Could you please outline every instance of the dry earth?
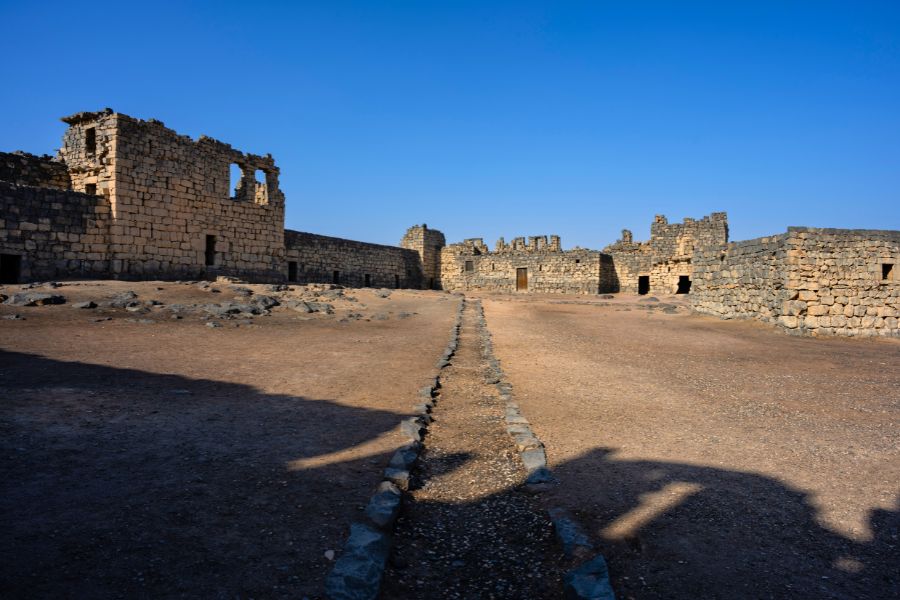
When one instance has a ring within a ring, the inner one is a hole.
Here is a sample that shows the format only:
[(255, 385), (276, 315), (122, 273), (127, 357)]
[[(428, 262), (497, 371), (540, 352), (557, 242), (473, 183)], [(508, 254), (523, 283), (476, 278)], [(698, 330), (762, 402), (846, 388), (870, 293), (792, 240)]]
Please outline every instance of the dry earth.
[[(176, 283), (79, 282), (28, 291), (64, 294), (68, 304), (37, 307), (0, 306), (0, 318), (20, 314), (25, 320), (0, 319), (0, 454), (0, 597), (169, 597), (242, 598), (318, 596), (330, 564), (324, 552), (340, 549), (351, 521), (357, 519), (393, 450), (405, 442), (396, 429), (444, 347), (457, 302), (449, 294), (400, 290), (383, 299), (373, 290), (347, 290), (318, 297), (301, 286), (275, 293), (253, 285), (254, 296), (236, 298), (243, 303), (265, 294), (285, 302), (302, 297), (333, 304), (334, 314), (298, 312), (283, 306), (273, 308), (269, 316), (210, 318), (223, 326), (208, 328), (206, 311), (190, 306), (234, 301), (236, 292), (225, 282), (208, 288)], [(128, 289), (137, 292), (139, 302), (158, 300), (153, 307), (103, 308), (101, 303)], [(102, 308), (78, 309), (71, 304), (94, 299)], [(0, 292), (10, 295), (22, 286), (5, 286)], [(181, 305), (181, 319), (173, 319), (174, 304)]]
[[(445, 293), (400, 291), (382, 299), (376, 290), (328, 291), (320, 287), (273, 292), (256, 285), (250, 298), (221, 283), (208, 288), (174, 283), (81, 282), (43, 291), (66, 295), (65, 306), (0, 307), (0, 597), (318, 597), (329, 563), (325, 551), (339, 551), (394, 449), (405, 442), (396, 430), (444, 347), (457, 302)], [(897, 598), (900, 389), (900, 342), (794, 338), (758, 324), (695, 316), (673, 297), (657, 303), (635, 297), (485, 296), (485, 310), (494, 345), (524, 413), (543, 442), (559, 485), (538, 498), (546, 506), (564, 506), (583, 524), (609, 560), (612, 582), (620, 598)], [(392, 598), (428, 590), (428, 577), (440, 576), (447, 596), (479, 595), (472, 586), (452, 583), (477, 569), (490, 580), (491, 544), (469, 546), (470, 534), (483, 530), (487, 540), (530, 539), (520, 524), (509, 529), (441, 523), (443, 513), (465, 522), (467, 508), (480, 505), (499, 514), (520, 502), (519, 479), (498, 438), (472, 436), (498, 418), (495, 397), (475, 378), (473, 349), (463, 346), (448, 375), (419, 472), (423, 478), (403, 519), (387, 591)], [(282, 301), (269, 315), (212, 317), (202, 305), (249, 301), (264, 294)], [(137, 291), (138, 307), (73, 309), (75, 301), (105, 301), (126, 290)], [(302, 299), (333, 304), (335, 314), (299, 312), (285, 306)], [(537, 586), (527, 586), (535, 598), (555, 595)], [(504, 597), (499, 585), (481, 595)], [(493, 481), (478, 481), (483, 468)]]
[(535, 432), (547, 446), (548, 460), (561, 483), (545, 500), (571, 509), (607, 555), (613, 587), (621, 598), (900, 598), (898, 519), (900, 491), (900, 342), (795, 338), (754, 322), (726, 322), (690, 314), (674, 297), (658, 303), (627, 296), (608, 301), (580, 297), (492, 297), (483, 302), (498, 357)]

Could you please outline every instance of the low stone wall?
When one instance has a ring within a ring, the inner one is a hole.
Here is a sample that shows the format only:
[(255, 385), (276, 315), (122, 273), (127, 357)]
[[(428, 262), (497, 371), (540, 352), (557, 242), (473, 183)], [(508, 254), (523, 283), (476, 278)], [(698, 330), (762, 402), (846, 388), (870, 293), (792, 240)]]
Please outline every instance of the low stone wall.
[[(285, 230), (286, 269), (285, 276), (299, 283), (336, 283), (353, 287), (421, 288), (424, 283), (419, 253), (414, 250), (368, 243), (289, 230)], [(296, 267), (296, 278), (289, 277)]]
[(690, 301), (696, 311), (725, 318), (755, 318), (775, 324), (793, 333), (819, 335), (864, 336), (900, 336), (900, 273), (900, 231), (823, 229), (791, 227), (786, 234), (731, 244), (718, 250), (708, 249), (694, 255), (695, 279)]
[(49, 156), (38, 156), (22, 152), (16, 152), (12, 153), (0, 152), (0, 180), (20, 185), (66, 190), (71, 189), (71, 182), (66, 164), (60, 161), (55, 161)]
[(473, 246), (465, 244), (455, 244), (444, 248), (441, 257), (441, 285), (446, 290), (472, 291), (517, 292), (517, 270), (521, 268), (527, 269), (527, 292), (587, 294), (596, 294), (612, 290), (613, 269), (609, 257), (592, 250), (499, 252), (476, 254), (470, 251)]
[(109, 207), (104, 198), (71, 191), (22, 186), (0, 181), (0, 254), (20, 257), (20, 277), (22, 281), (77, 277), (105, 277), (109, 270), (106, 224), (109, 216)]

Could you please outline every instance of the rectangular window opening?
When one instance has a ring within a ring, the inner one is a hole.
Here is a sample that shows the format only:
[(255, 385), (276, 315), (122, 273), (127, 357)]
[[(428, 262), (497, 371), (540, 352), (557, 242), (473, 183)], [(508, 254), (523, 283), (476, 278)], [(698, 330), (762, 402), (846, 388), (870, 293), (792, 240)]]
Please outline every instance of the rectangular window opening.
[(205, 266), (215, 266), (216, 262), (216, 235), (206, 235), (205, 242)]
[(466, 262), (465, 260), (465, 271), (468, 272), (473, 272), (474, 270), (474, 265), (473, 261), (471, 261), (467, 260)]
[(8, 254), (0, 254), (0, 283), (5, 284), (14, 284), (19, 283), (21, 272), (21, 256)]
[(85, 194), (92, 195), (96, 195), (97, 189), (97, 184), (95, 183), (89, 183), (85, 184)]
[(298, 263), (295, 261), (288, 261), (288, 280), (291, 282), (296, 282), (298, 278)]
[(882, 281), (891, 281), (895, 280), (895, 265), (892, 263), (884, 263), (881, 265), (882, 277)]
[(96, 129), (92, 127), (85, 129), (85, 149), (88, 154), (94, 154), (96, 151)]

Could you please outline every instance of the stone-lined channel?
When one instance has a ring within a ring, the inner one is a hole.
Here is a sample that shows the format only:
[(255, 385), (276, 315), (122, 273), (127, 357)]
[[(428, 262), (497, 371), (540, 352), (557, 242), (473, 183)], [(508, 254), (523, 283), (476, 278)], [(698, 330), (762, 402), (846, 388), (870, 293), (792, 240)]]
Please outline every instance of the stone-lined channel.
[(559, 598), (562, 594), (563, 555), (554, 540), (551, 520), (525, 486), (527, 475), (506, 427), (506, 405), (495, 386), (485, 382), (488, 364), (483, 355), (484, 340), (479, 334), (476, 306), (467, 301), (463, 316), (458, 349), (441, 376), (441, 384), (422, 452), (413, 470), (407, 500), (395, 529), (394, 546), (382, 586), (381, 598)]

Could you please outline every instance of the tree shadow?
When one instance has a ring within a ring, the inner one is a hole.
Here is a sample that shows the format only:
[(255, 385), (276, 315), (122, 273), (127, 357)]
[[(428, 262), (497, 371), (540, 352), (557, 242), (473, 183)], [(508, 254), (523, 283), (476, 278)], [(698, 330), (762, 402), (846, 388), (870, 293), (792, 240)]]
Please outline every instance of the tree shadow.
[[(396, 428), (401, 414), (342, 405), (330, 400), (264, 394), (249, 386), (74, 362), (64, 362), (22, 353), (0, 351), (0, 452), (4, 457), (0, 470), (0, 596), (5, 598), (36, 597), (284, 597), (318, 593), (330, 564), (323, 556), (325, 549), (340, 549), (350, 522), (357, 518), (390, 454), (364, 444)], [(348, 450), (363, 445), (356, 455)]]
[[(900, 598), (900, 554), (898, 550), (900, 514), (897, 510), (874, 510), (868, 518), (873, 540), (860, 543), (820, 525), (808, 495), (774, 479), (754, 474), (673, 462), (617, 459), (612, 449), (600, 448), (556, 468), (554, 473), (562, 483), (550, 499), (569, 506), (584, 525), (608, 560), (613, 586), (620, 598)], [(576, 498), (566, 497), (574, 485), (581, 491)]]

